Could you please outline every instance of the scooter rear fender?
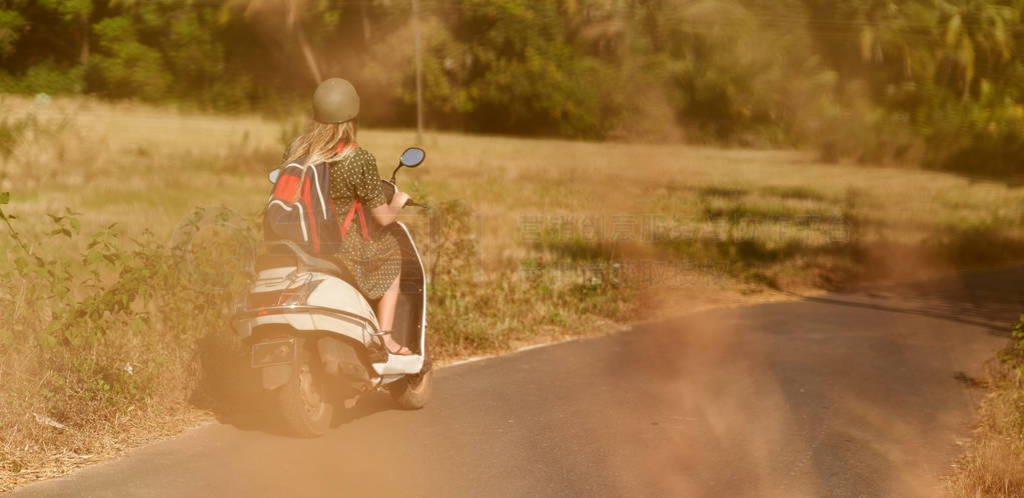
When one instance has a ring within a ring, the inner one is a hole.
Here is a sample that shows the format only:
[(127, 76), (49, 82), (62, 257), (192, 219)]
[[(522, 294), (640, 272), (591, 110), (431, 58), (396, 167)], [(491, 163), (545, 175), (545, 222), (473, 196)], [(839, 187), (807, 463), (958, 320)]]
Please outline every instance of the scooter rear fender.
[(317, 342), (317, 350), (324, 367), (324, 371), (331, 375), (340, 375), (359, 384), (370, 385), (371, 381), (368, 370), (356, 350), (356, 345), (350, 340), (334, 335), (329, 335), (320, 338)]
[[(358, 385), (370, 386), (377, 381), (376, 376), (371, 380), (370, 374), (350, 340), (334, 335), (328, 335), (317, 340), (317, 352), (326, 373), (333, 375), (341, 375)], [(262, 387), (267, 390), (274, 390), (286, 384), (293, 374), (294, 365), (290, 363), (261, 367)]]
[(271, 390), (281, 387), (288, 382), (292, 375), (293, 364), (285, 364), (283, 365), (275, 365), (262, 368), (262, 384), (264, 389)]
[(375, 328), (374, 324), (363, 317), (332, 309), (298, 305), (289, 307), (273, 307), (237, 314), (235, 318), (235, 326), (241, 337), (247, 338), (262, 327), (285, 326), (297, 332), (326, 332), (343, 336), (364, 344), (369, 345), (373, 339)]

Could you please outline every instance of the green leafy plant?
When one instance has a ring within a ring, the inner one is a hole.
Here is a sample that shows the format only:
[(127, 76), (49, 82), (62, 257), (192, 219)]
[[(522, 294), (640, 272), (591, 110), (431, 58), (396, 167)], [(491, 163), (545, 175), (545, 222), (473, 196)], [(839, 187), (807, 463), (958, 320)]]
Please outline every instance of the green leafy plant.
[(1019, 323), (1012, 329), (1012, 337), (1016, 342), (1008, 354), (1008, 360), (1024, 374), (1024, 315), (1022, 315)]
[[(25, 374), (40, 373), (33, 390), (20, 390), (41, 411), (71, 430), (88, 427), (95, 419), (157, 407), (166, 402), (172, 408), (181, 404), (170, 400), (202, 391), (202, 359), (231, 357), (232, 342), (209, 338), (229, 334), (226, 318), (239, 291), (241, 260), (232, 266), (219, 261), (218, 273), (204, 273), (205, 278), (222, 278), (226, 285), (198, 286), (181, 264), (196, 264), (194, 259), (186, 261), (146, 230), (136, 237), (123, 234), (114, 223), (85, 236), (78, 213), (66, 208), (62, 213), (47, 215), (45, 229), (27, 236), (16, 229), (20, 218), (0, 209), (0, 216), (14, 249), (6, 254), (9, 265), (2, 265), (4, 281), (21, 290), (13, 305), (1, 310), (4, 326), (0, 333), (0, 355), (8, 361), (21, 351)], [(236, 240), (253, 236), (245, 224), (228, 238), (216, 231), (203, 242), (201, 253), (238, 255)], [(9, 207), (10, 195), (1, 193), (0, 206)], [(221, 221), (224, 211), (214, 209), (213, 221)]]

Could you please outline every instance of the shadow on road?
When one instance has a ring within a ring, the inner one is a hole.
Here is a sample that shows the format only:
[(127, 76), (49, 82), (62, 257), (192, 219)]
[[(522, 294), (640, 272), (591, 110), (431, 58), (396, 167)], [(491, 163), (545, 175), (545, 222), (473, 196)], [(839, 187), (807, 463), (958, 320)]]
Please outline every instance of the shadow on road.
[[(232, 406), (222, 406), (215, 411), (216, 420), (223, 424), (230, 425), (242, 431), (255, 431), (285, 437), (293, 437), (278, 415), (272, 394), (257, 391), (249, 393), (249, 399), (241, 400), (236, 399)], [(346, 407), (344, 401), (337, 400), (330, 428), (334, 429), (379, 412), (399, 409), (388, 393), (369, 392), (360, 395), (352, 406)]]
[(986, 328), (991, 334), (1002, 337), (1009, 337), (1011, 328), (1024, 311), (1024, 266), (957, 275), (923, 282), (905, 283), (876, 286), (844, 292), (837, 292), (824, 296), (798, 296), (803, 300), (811, 302), (863, 308), (872, 310), (923, 316)]
[(341, 403), (336, 407), (332, 421), (331, 427), (334, 428), (353, 422), (362, 418), (380, 412), (399, 409), (395, 402), (390, 395), (386, 393), (373, 391), (360, 395), (357, 400), (355, 405), (350, 408), (346, 408)]

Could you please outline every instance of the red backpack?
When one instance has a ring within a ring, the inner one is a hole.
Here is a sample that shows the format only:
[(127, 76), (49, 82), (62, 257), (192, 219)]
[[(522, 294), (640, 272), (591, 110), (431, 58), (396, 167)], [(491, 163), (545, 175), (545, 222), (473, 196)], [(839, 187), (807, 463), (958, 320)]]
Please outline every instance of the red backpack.
[(281, 169), (264, 212), (264, 240), (289, 240), (298, 244), (309, 254), (333, 254), (337, 251), (354, 215), (358, 211), (363, 239), (368, 240), (368, 232), (361, 204), (354, 201), (342, 225), (339, 220), (333, 201), (330, 197), (330, 177), (327, 163), (308, 166), (292, 163)]
[(285, 239), (300, 245), (308, 254), (332, 254), (337, 252), (343, 236), (334, 204), (330, 197), (330, 180), (326, 163), (304, 167), (298, 164), (293, 163), (282, 168), (264, 212), (264, 231), (265, 241)]

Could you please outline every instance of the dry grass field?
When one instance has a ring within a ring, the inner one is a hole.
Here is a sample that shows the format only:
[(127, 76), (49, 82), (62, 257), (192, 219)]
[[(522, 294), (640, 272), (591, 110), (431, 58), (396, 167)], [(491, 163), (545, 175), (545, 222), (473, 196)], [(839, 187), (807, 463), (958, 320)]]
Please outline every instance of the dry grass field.
[[(427, 133), (425, 166), (400, 173), (399, 184), (435, 209), (404, 215), (420, 237), (431, 275), (431, 342), (440, 361), (508, 350), (527, 344), (602, 332), (621, 324), (714, 306), (741, 305), (887, 279), (912, 278), (1021, 260), (1024, 253), (1024, 188), (931, 171), (824, 164), (805, 152), (736, 150), (684, 146), (604, 143)], [(166, 255), (198, 207), (219, 207), (248, 238), (269, 191), (265, 173), (276, 167), (284, 144), (298, 131), (298, 119), (283, 123), (254, 116), (230, 117), (79, 99), (34, 100), (7, 96), (0, 105), (0, 192), (11, 192), (9, 204), (1, 206), (18, 237), (0, 233), (0, 492), (28, 479), (58, 473), (195, 422), (203, 410), (229, 410), (239, 393), (231, 359), (232, 340), (224, 319), (238, 287), (228, 282), (244, 258), (212, 232), (207, 264), (226, 273), (223, 287), (195, 286)], [(384, 176), (416, 135), (408, 130), (361, 131), (360, 143), (375, 154)]]
[(993, 361), (989, 368), (988, 379), (990, 392), (981, 403), (974, 435), (967, 443), (965, 452), (956, 462), (955, 471), (948, 479), (948, 488), (952, 496), (963, 497), (1015, 497), (1024, 495), (1024, 369), (1020, 365), (1022, 350), (1016, 347), (1017, 368), (1011, 368), (1001, 362)]

